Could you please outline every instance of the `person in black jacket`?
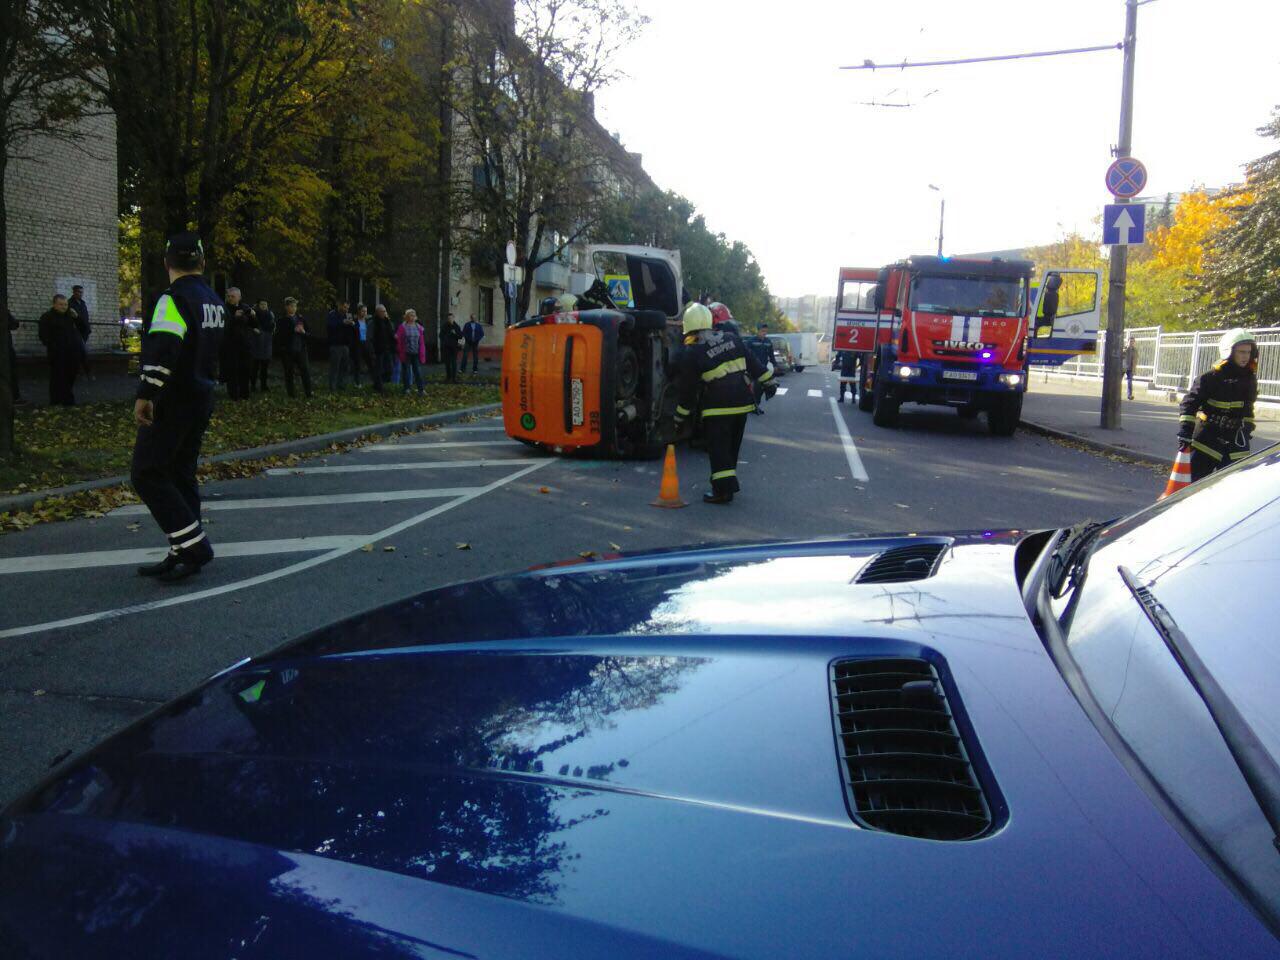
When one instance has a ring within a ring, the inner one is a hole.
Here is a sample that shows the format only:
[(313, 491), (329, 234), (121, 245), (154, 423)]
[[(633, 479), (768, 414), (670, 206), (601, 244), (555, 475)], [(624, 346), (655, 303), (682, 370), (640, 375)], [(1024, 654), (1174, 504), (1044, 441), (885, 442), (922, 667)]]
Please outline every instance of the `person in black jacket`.
[(374, 358), (375, 388), (380, 390), (383, 383), (397, 383), (398, 379), (393, 379), (394, 361), (396, 354), (395, 327), (384, 304), (377, 304), (375, 308), (374, 315), (370, 322), (370, 340)]
[(1219, 345), (1220, 361), (1198, 379), (1181, 403), (1178, 438), (1180, 445), (1191, 450), (1191, 475), (1194, 482), (1248, 455), (1255, 424), (1254, 409), (1258, 389), (1256, 375), (1258, 352), (1255, 339), (1241, 328), (1224, 334)]
[(141, 370), (134, 411), (138, 428), (131, 468), (131, 483), (168, 540), (169, 551), (160, 562), (138, 568), (137, 574), (171, 584), (194, 574), (213, 559), (213, 549), (202, 527), (197, 465), (203, 436), (212, 415), (214, 386), (225, 325), (225, 306), (201, 275), (206, 260), (198, 233), (184, 232), (170, 237), (164, 257), (171, 283), (159, 300), (142, 339)]
[(82, 348), (80, 360), (80, 369), (88, 378), (93, 379), (92, 373), (89, 362), (88, 343), (91, 336), (91, 322), (88, 307), (83, 297), (83, 286), (78, 284), (72, 286), (72, 294), (68, 301), (69, 309), (76, 315), (76, 324), (82, 340)]
[(252, 363), (249, 386), (251, 391), (257, 389), (264, 393), (268, 391), (268, 381), (276, 323), (275, 314), (270, 310), (268, 301), (263, 299), (258, 301), (257, 305), (253, 312), (254, 320), (251, 336), (251, 351)]
[(440, 337), (442, 356), (447, 382), (457, 382), (457, 365), (459, 345), (463, 335), (461, 329), (456, 322), (453, 314), (449, 313), (441, 329)]
[(312, 395), (312, 385), (308, 359), (308, 337), (305, 318), (299, 313), (297, 300), (293, 297), (287, 297), (284, 302), (286, 312), (277, 320), (275, 332), (274, 351), (280, 356), (288, 397), (295, 397), (294, 377), (296, 372), (300, 377), (305, 396), (310, 399)]
[(761, 383), (766, 391), (777, 390), (771, 382), (772, 374), (736, 336), (712, 329), (712, 313), (705, 305), (695, 303), (688, 306), (683, 315), (684, 346), (678, 362), (678, 404), (675, 417), (678, 429), (699, 405), (710, 463), (711, 492), (703, 495), (704, 503), (729, 504), (740, 488), (736, 469), (747, 416), (754, 407), (754, 384)]
[(222, 347), (221, 372), (227, 384), (228, 396), (231, 400), (243, 400), (249, 397), (253, 367), (252, 352), (252, 340), (257, 319), (252, 308), (241, 302), (241, 291), (236, 287), (228, 287), (226, 291), (226, 324)]
[[(768, 324), (761, 324), (755, 337), (747, 338), (743, 341), (750, 352), (754, 354), (759, 363), (771, 371), (777, 369), (777, 361), (772, 340), (768, 336)], [(763, 394), (758, 385), (755, 392), (753, 413), (757, 415), (763, 415), (764, 411), (761, 405)]]
[(1046, 337), (1052, 336), (1052, 330), (1059, 308), (1062, 279), (1060, 274), (1051, 271), (1045, 278), (1044, 290), (1039, 307), (1039, 317), (1036, 335)]
[(52, 300), (51, 308), (39, 318), (39, 338), (46, 349), (49, 363), (49, 380), (50, 404), (70, 406), (75, 404), (73, 388), (77, 374), (80, 368), (84, 345), (77, 317), (70, 308), (66, 296), (57, 293)]

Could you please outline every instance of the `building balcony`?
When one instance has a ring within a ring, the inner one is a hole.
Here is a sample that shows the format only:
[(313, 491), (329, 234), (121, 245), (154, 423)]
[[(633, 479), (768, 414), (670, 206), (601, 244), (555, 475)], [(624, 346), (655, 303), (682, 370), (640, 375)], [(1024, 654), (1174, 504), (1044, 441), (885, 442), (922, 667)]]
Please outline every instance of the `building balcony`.
[(555, 261), (550, 261), (540, 265), (535, 272), (534, 278), (536, 286), (551, 289), (563, 291), (568, 289), (569, 283), (569, 267), (565, 264)]

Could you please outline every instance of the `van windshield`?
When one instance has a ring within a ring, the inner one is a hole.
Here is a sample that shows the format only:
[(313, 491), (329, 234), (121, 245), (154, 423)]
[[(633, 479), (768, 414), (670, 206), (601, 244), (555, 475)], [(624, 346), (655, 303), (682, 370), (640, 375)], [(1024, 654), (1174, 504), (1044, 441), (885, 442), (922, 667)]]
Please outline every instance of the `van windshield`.
[(1025, 311), (1026, 297), (1026, 281), (1021, 279), (973, 276), (925, 276), (914, 277), (911, 287), (911, 309), (931, 313), (1009, 317), (1021, 317)]

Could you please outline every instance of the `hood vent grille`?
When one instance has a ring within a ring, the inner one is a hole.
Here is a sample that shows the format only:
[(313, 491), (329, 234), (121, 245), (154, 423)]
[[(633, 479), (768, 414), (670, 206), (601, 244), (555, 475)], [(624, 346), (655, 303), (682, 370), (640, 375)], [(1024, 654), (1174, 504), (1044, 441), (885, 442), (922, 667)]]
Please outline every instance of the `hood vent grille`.
[(941, 558), (947, 547), (947, 543), (924, 542), (890, 549), (875, 557), (858, 575), (856, 582), (860, 584), (878, 584), (907, 582), (925, 579), (933, 575)]
[(839, 660), (831, 668), (832, 697), (838, 749), (849, 809), (856, 822), (873, 830), (936, 840), (968, 840), (980, 836), (992, 826), (991, 810), (950, 710), (945, 689), (933, 664), (919, 658)]

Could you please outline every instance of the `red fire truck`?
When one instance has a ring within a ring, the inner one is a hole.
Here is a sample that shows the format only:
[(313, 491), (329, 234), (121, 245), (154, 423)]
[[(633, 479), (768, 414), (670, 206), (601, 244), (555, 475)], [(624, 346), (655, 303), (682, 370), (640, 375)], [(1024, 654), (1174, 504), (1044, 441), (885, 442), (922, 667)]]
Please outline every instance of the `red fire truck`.
[(871, 410), (876, 425), (895, 426), (902, 403), (942, 404), (957, 408), (961, 416), (971, 418), (985, 412), (992, 433), (1009, 436), (1017, 427), (1027, 382), (1028, 288), (1033, 269), (1031, 261), (995, 259), (987, 260), (918, 256), (878, 269), (873, 287), (865, 270), (843, 269), (834, 340), (836, 349), (852, 349), (859, 354), (859, 407)]

